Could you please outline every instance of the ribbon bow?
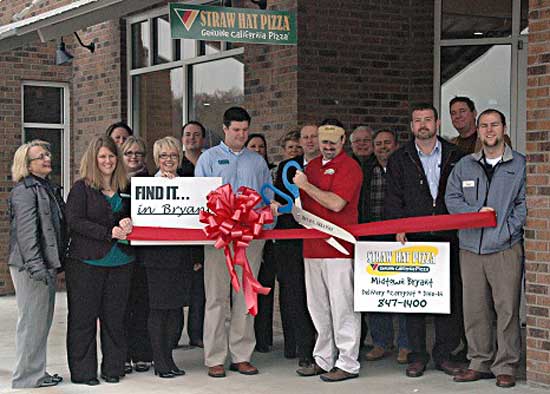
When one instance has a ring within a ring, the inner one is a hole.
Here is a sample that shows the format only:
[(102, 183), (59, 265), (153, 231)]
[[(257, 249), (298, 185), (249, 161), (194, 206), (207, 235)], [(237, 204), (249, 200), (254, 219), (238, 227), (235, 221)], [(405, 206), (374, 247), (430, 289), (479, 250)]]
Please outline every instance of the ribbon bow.
[(200, 222), (206, 224), (203, 230), (208, 239), (216, 239), (215, 246), (218, 250), (223, 248), (227, 267), (230, 276), (232, 287), (238, 293), (241, 288), (235, 268), (236, 264), (242, 267), (242, 287), (248, 312), (255, 317), (257, 313), (257, 293), (267, 295), (271, 289), (262, 286), (253, 275), (246, 253), (247, 248), (252, 240), (260, 235), (264, 224), (273, 223), (273, 217), (269, 207), (258, 209), (253, 209), (263, 198), (253, 189), (241, 186), (235, 195), (230, 184), (226, 184), (207, 194), (207, 206), (211, 212), (201, 211), (199, 217)]

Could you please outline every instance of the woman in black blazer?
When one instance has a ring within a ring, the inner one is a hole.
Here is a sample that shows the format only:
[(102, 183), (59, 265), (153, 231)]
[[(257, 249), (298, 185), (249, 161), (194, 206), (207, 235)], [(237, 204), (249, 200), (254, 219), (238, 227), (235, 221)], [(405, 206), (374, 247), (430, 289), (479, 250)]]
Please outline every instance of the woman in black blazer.
[[(185, 372), (177, 367), (172, 356), (173, 341), (178, 331), (178, 324), (180, 320), (181, 308), (189, 302), (189, 294), (193, 262), (190, 248), (183, 246), (150, 246), (139, 248), (146, 268), (149, 291), (149, 297), (150, 309), (148, 325), (153, 354), (155, 373), (162, 378), (172, 378), (176, 376), (184, 375)], [(177, 177), (177, 170), (182, 157), (182, 149), (179, 141), (173, 137), (165, 137), (155, 142), (153, 148), (154, 161), (159, 169), (157, 176), (169, 178)]]
[(100, 325), (101, 345), (103, 357), (101, 365), (101, 376), (107, 383), (117, 383), (124, 374), (124, 363), (126, 356), (126, 344), (124, 328), (124, 320), (130, 285), (130, 264), (135, 259), (125, 239), (132, 229), (129, 207), (129, 199), (120, 192), (127, 187), (127, 176), (122, 160), (115, 144), (107, 135), (92, 139), (82, 159), (80, 166), (81, 179), (74, 184), (68, 196), (66, 215), (70, 233), (69, 259), (66, 265), (66, 280), (68, 300), (68, 311), (67, 351), (72, 383), (97, 385), (97, 363), (96, 332), (98, 318)]

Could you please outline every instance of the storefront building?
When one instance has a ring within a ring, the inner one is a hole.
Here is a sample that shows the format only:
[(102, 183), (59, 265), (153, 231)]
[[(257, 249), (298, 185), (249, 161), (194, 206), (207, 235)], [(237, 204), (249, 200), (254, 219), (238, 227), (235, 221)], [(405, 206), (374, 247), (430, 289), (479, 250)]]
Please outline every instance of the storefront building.
[[(182, 123), (194, 118), (208, 126), (208, 145), (216, 144), (222, 136), (221, 115), (228, 106), (238, 104), (248, 109), (253, 117), (251, 131), (266, 134), (271, 162), (281, 158), (280, 138), (289, 130), (328, 117), (338, 117), (349, 131), (359, 124), (396, 129), (403, 140), (408, 138), (408, 115), (411, 103), (433, 101), (440, 110), (442, 121), (441, 135), (449, 139), (455, 134), (450, 124), (448, 102), (454, 95), (467, 95), (475, 99), (479, 111), (494, 106), (506, 114), (513, 145), (528, 156), (528, 197), (529, 215), (526, 233), (527, 375), (531, 384), (550, 385), (550, 66), (550, 0), (367, 0), (316, 1), (294, 0), (267, 1), (268, 9), (296, 11), (298, 44), (294, 46), (258, 45), (171, 39), (167, 2), (150, 0), (36, 0), (32, 1), (4, 0), (0, 7), (0, 197), (0, 295), (14, 292), (6, 263), (9, 231), (6, 202), (11, 188), (10, 170), (13, 154), (20, 143), (39, 137), (53, 143), (55, 178), (67, 191), (78, 177), (77, 166), (89, 140), (115, 121), (126, 120), (150, 147), (157, 138), (167, 135), (179, 136)], [(227, 5), (250, 8), (258, 6), (247, 0), (226, 1), (192, 1), (196, 4)], [(73, 61), (56, 66), (56, 53), (61, 36)], [(77, 31), (84, 44), (95, 43), (94, 54), (79, 44), (72, 32)]]

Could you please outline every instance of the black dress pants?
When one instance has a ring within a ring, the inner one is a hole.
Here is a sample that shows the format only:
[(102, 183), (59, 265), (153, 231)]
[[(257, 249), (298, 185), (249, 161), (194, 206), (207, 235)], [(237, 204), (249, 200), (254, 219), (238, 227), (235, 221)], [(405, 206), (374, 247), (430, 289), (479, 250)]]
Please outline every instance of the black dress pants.
[[(458, 246), (452, 243), (450, 252), (451, 256), (450, 261), (451, 291), (451, 313), (447, 315), (433, 315), (435, 334), (435, 340), (432, 352), (432, 356), (433, 360), (436, 365), (440, 364), (451, 359), (451, 354), (459, 345), (464, 335), (464, 328), (462, 302), (462, 283), (460, 274)], [(406, 314), (406, 321), (409, 345), (411, 352), (408, 357), (409, 363), (418, 361), (427, 364), (431, 358), (426, 349), (426, 318), (427, 314)]]
[(153, 356), (154, 367), (157, 372), (164, 373), (177, 369), (172, 356), (173, 340), (178, 329), (178, 324), (181, 314), (181, 308), (176, 309), (150, 309), (148, 323), (149, 335), (151, 343)]
[(86, 381), (97, 377), (97, 349), (96, 338), (97, 322), (99, 318), (100, 328), (101, 348), (103, 356), (101, 367), (101, 373), (108, 376), (115, 377), (123, 375), (127, 349), (124, 323), (130, 287), (131, 263), (116, 267), (103, 267), (91, 265), (71, 258), (65, 265), (68, 309), (67, 348), (69, 369), (73, 381)]
[[(307, 306), (305, 283), (304, 264), (302, 254), (302, 242), (295, 240), (285, 240), (281, 241), (267, 241), (264, 248), (264, 257), (258, 277), (259, 282), (264, 286), (273, 287), (277, 278), (279, 285), (279, 300), (284, 340), (284, 352), (286, 356), (297, 356), (302, 360), (312, 360), (312, 354), (315, 341), (315, 330)], [(259, 296), (258, 303), (258, 313), (255, 319), (255, 329), (257, 346), (272, 346), (273, 306), (274, 299), (272, 290), (267, 296)]]
[(126, 330), (128, 349), (126, 361), (131, 362), (152, 362), (152, 350), (149, 338), (148, 326), (149, 304), (148, 288), (146, 270), (144, 266), (136, 262), (132, 268), (131, 285), (126, 317)]

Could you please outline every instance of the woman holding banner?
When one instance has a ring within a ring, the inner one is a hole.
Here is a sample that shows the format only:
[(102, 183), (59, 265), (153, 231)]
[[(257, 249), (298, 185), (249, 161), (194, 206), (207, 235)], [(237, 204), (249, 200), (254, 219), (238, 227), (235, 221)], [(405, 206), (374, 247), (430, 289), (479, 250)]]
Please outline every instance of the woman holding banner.
[(109, 136), (100, 136), (92, 140), (81, 161), (80, 168), (81, 179), (74, 184), (68, 196), (66, 213), (70, 234), (69, 259), (66, 265), (66, 277), (68, 308), (67, 353), (72, 382), (77, 384), (98, 385), (96, 340), (97, 320), (99, 319), (101, 330), (101, 345), (103, 357), (100, 376), (108, 383), (117, 383), (124, 374), (124, 363), (126, 356), (124, 321), (130, 285), (131, 263), (134, 258), (125, 238), (132, 230), (129, 201), (120, 191), (126, 188), (128, 182), (125, 167), (115, 144)]
[[(128, 349), (126, 361), (124, 369), (126, 374), (132, 373), (133, 369), (137, 372), (145, 372), (149, 370), (152, 360), (152, 350), (149, 337), (147, 324), (149, 313), (149, 301), (146, 271), (143, 261), (143, 257), (141, 253), (141, 248), (134, 248), (136, 256), (136, 261), (132, 268), (130, 292), (127, 309), (126, 322), (126, 334)], [(147, 168), (145, 164), (146, 148), (144, 141), (132, 135), (130, 135), (120, 148), (122, 152), (129, 180), (133, 177), (149, 176)]]
[[(147, 273), (150, 312), (148, 322), (150, 340), (152, 345), (155, 374), (162, 378), (172, 378), (186, 373), (177, 367), (172, 356), (172, 350), (175, 338), (179, 334), (178, 329), (182, 307), (188, 303), (193, 262), (190, 248), (179, 246), (149, 246), (140, 248)], [(156, 175), (171, 179), (178, 176), (177, 170), (182, 157), (182, 150), (180, 142), (176, 138), (168, 136), (156, 141), (153, 147), (153, 157), (159, 171)]]

